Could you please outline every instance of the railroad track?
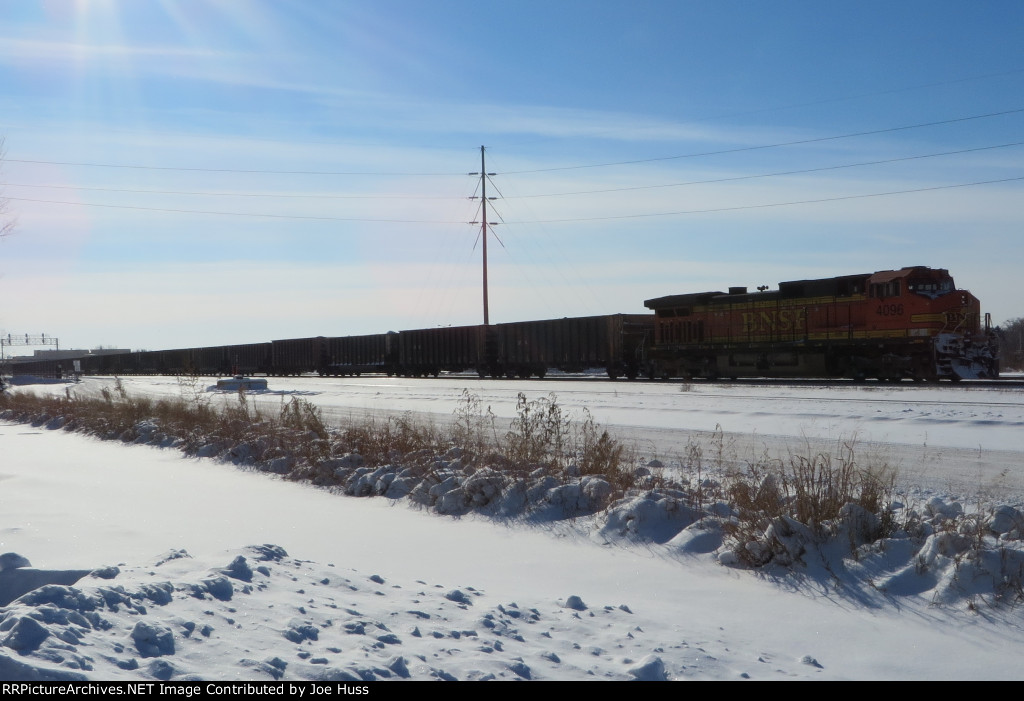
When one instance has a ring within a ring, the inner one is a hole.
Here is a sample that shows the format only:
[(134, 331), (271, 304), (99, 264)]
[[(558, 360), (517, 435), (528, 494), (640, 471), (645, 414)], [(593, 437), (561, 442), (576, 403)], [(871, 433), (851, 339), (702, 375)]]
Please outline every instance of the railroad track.
[[(694, 378), (689, 380), (676, 378), (668, 379), (625, 379), (610, 380), (604, 375), (549, 374), (544, 378), (526, 378), (521, 381), (552, 383), (582, 382), (607, 384), (611, 386), (621, 385), (640, 386), (654, 384), (673, 385), (773, 387), (830, 387), (853, 388), (886, 388), (981, 389), (995, 388), (1014, 390), (1024, 390), (1024, 377), (1013, 377), (1002, 379), (977, 379), (954, 382), (946, 381), (916, 382), (911, 380), (891, 381), (866, 380), (862, 381), (840, 378), (830, 379), (774, 378), (739, 378), (732, 380)], [(439, 374), (435, 379), (468, 382), (493, 383), (493, 378), (480, 378), (474, 373)], [(517, 382), (523, 378), (506, 378), (507, 382)], [(381, 377), (369, 374), (365, 377)]]

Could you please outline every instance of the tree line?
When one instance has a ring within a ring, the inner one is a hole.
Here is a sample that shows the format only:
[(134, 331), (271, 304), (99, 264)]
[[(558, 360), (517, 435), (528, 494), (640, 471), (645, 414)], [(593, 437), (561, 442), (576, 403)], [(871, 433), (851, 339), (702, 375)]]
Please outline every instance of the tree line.
[(1005, 321), (1000, 327), (1001, 335), (1000, 343), (1001, 347), (1001, 365), (1003, 370), (1024, 370), (1024, 316)]

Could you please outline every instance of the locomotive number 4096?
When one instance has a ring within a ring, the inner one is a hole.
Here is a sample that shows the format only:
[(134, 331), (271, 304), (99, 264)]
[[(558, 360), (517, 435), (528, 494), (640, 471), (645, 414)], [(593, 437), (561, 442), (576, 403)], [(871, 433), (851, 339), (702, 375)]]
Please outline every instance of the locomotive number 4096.
[(876, 315), (887, 316), (899, 316), (904, 314), (904, 304), (879, 304), (876, 310)]

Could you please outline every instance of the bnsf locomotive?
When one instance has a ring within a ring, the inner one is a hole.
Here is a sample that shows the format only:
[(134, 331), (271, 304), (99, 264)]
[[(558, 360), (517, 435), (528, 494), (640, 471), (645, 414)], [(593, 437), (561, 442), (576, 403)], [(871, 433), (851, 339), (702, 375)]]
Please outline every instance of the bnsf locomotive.
[(473, 326), (424, 329), (360, 336), (289, 339), (253, 344), (86, 356), (74, 361), (34, 361), (13, 366), (14, 374), (39, 376), (165, 374), (354, 375), (371, 372), (411, 376), (467, 371), (494, 377), (543, 377), (551, 369), (573, 372), (599, 368), (612, 377), (830, 377), (928, 380), (997, 377), (999, 352), (986, 315), (983, 326), (978, 300), (967, 291), (957, 290), (947, 270), (918, 267), (876, 273), (780, 283), (778, 290), (750, 293), (744, 288), (662, 297), (644, 302), (655, 314), (625, 314)]
[(655, 335), (648, 359), (651, 376), (752, 377), (831, 377), (928, 380), (996, 377), (998, 373), (998, 348), (986, 314), (983, 328), (979, 301), (967, 291), (957, 289), (947, 270), (917, 266), (897, 270), (813, 280), (782, 282), (777, 291), (748, 292), (746, 288), (669, 296), (645, 301), (645, 306), (655, 311)]

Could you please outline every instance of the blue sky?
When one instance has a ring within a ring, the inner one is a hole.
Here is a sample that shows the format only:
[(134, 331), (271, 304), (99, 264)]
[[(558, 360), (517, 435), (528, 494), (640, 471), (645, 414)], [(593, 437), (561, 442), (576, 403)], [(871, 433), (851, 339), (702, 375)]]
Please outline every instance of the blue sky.
[(0, 245), (0, 330), (57, 335), (65, 346), (181, 347), (480, 323), (480, 253), (473, 177), (485, 144), (501, 243), (491, 240), (491, 322), (643, 311), (643, 300), (670, 294), (923, 265), (948, 268), (998, 322), (1024, 314), (1018, 279), (1024, 252), (1022, 191), (1024, 140), (1024, 4), (1017, 2), (621, 2), (317, 1), (79, 0), (0, 4), (0, 123), (6, 153), (0, 180), (18, 229)]

